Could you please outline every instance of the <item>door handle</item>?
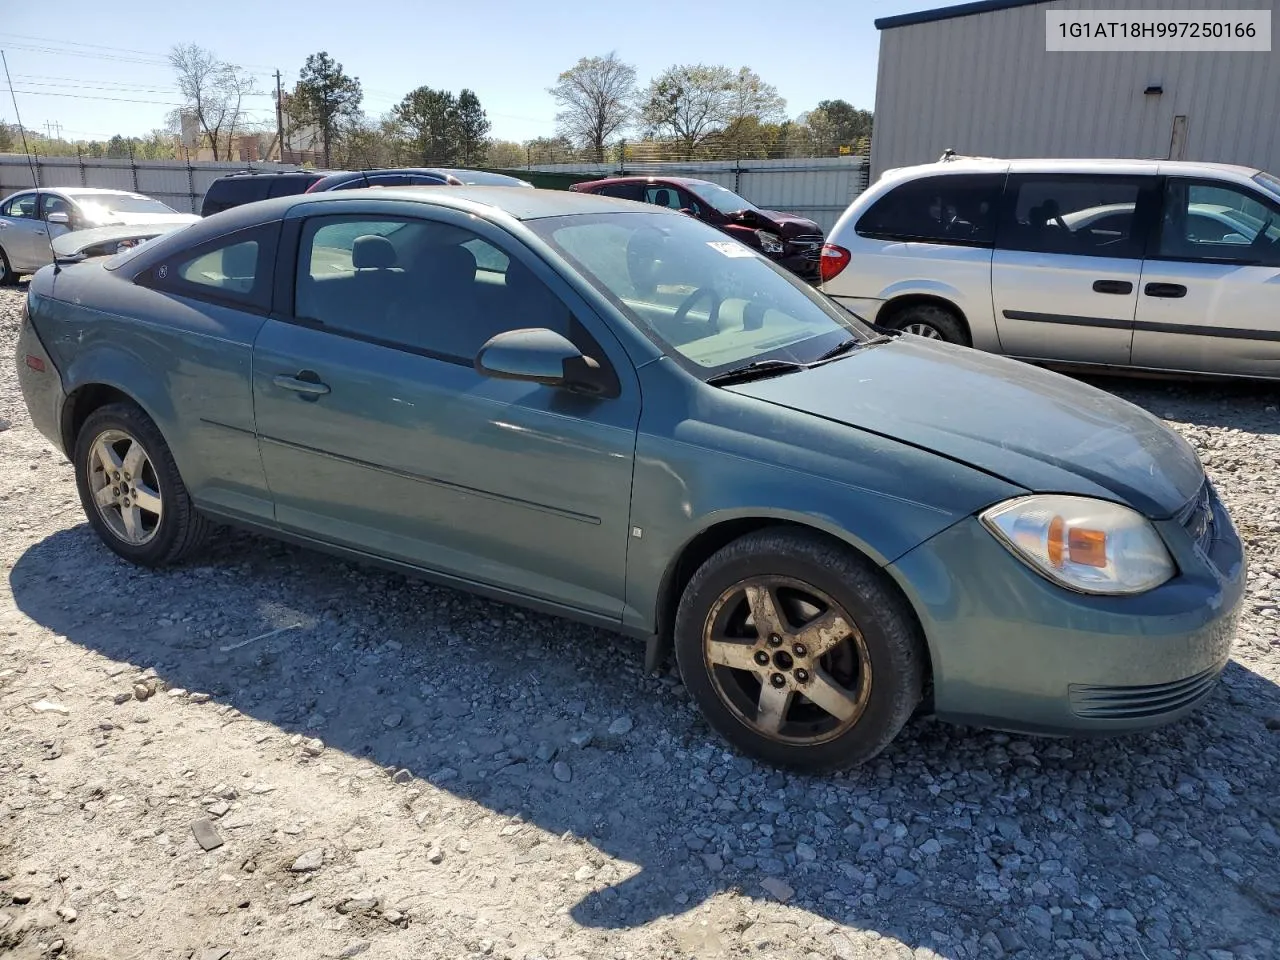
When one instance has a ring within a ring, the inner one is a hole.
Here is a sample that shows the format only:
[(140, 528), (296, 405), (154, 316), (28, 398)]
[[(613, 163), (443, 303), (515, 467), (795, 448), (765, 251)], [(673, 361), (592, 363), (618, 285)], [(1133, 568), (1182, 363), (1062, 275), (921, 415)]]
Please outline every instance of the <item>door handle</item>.
[(1131, 293), (1133, 289), (1133, 282), (1118, 280), (1108, 280), (1104, 279), (1095, 281), (1092, 286), (1094, 292), (1105, 294), (1127, 295)]
[(273, 378), (273, 384), (279, 388), (302, 394), (304, 399), (315, 399), (330, 392), (330, 387), (319, 380), (318, 375), (311, 370), (302, 370), (296, 376), (278, 375)]
[(1173, 299), (1185, 297), (1187, 291), (1186, 286), (1174, 283), (1153, 282), (1145, 285), (1144, 292), (1148, 297)]

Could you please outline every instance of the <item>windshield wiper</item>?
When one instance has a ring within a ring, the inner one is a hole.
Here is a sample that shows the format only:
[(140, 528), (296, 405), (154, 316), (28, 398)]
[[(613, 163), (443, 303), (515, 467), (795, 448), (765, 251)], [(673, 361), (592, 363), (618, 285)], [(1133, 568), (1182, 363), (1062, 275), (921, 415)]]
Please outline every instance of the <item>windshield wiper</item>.
[(850, 338), (843, 341), (821, 355), (809, 364), (811, 366), (835, 359), (852, 351), (856, 348), (887, 342), (892, 338), (884, 335), (879, 335), (866, 339)]
[(772, 359), (756, 361), (733, 368), (708, 378), (705, 382), (711, 385), (727, 385), (775, 376), (807, 369), (805, 365), (792, 361)]

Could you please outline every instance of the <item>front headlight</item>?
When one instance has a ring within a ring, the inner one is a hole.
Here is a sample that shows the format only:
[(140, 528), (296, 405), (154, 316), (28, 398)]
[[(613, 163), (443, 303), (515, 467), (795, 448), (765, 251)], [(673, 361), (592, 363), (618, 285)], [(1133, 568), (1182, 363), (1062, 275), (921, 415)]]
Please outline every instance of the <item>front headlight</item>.
[(755, 234), (761, 245), (763, 252), (770, 254), (782, 253), (784, 249), (783, 243), (780, 237), (775, 234), (762, 229), (756, 229)]
[(1138, 512), (1117, 504), (1084, 497), (1061, 495), (1034, 495), (1010, 500), (985, 510), (979, 517), (984, 524), (1008, 549), (1042, 575), (1063, 586), (1083, 593), (1119, 595), (1143, 593), (1169, 580), (1176, 571), (1166, 547), (1151, 523)]

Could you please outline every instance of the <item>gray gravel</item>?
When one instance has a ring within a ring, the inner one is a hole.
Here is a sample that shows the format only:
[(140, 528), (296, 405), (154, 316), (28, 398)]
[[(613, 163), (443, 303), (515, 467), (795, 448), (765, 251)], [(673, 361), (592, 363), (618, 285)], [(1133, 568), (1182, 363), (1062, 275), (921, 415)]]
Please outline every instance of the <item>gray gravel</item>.
[[(0, 369), (0, 464), (0, 558), (9, 573), (0, 598), (0, 948), (20, 957), (138, 958), (414, 957), (588, 958), (757, 956), (775, 958), (1273, 958), (1280, 954), (1280, 522), (1277, 390), (1114, 380), (1102, 384), (1166, 418), (1197, 446), (1231, 507), (1253, 556), (1249, 594), (1233, 661), (1209, 706), (1185, 722), (1152, 734), (1096, 742), (1026, 739), (917, 721), (871, 766), (847, 775), (811, 779), (774, 771), (728, 752), (701, 722), (675, 676), (643, 677), (640, 649), (622, 638), (243, 534), (226, 534), (209, 554), (179, 570), (147, 573), (117, 560), (93, 537), (78, 508), (70, 469), (31, 428), (7, 359)], [(20, 291), (0, 290), (0, 356), (11, 357)]]

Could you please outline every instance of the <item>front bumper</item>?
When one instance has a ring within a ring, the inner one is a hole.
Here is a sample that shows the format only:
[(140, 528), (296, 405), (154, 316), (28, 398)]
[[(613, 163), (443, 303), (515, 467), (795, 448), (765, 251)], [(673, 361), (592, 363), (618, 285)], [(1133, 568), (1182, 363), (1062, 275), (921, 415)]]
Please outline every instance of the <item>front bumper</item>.
[(915, 607), (928, 641), (933, 667), (933, 711), (942, 720), (1022, 732), (1062, 735), (1104, 734), (1146, 729), (1183, 718), (1208, 698), (1229, 656), (1245, 585), (1245, 559), (1242, 545), (1226, 511), (1213, 496), (1214, 535), (1206, 550), (1197, 546), (1185, 528), (1175, 520), (1156, 522), (1178, 565), (1180, 573), (1161, 587), (1136, 597), (1104, 597), (1076, 594), (1049, 582), (1014, 557), (974, 517), (956, 525), (902, 557), (889, 568)]
[(819, 280), (819, 261), (816, 257), (809, 254), (793, 254), (784, 252), (780, 254), (765, 254), (772, 260), (796, 275), (807, 280)]

